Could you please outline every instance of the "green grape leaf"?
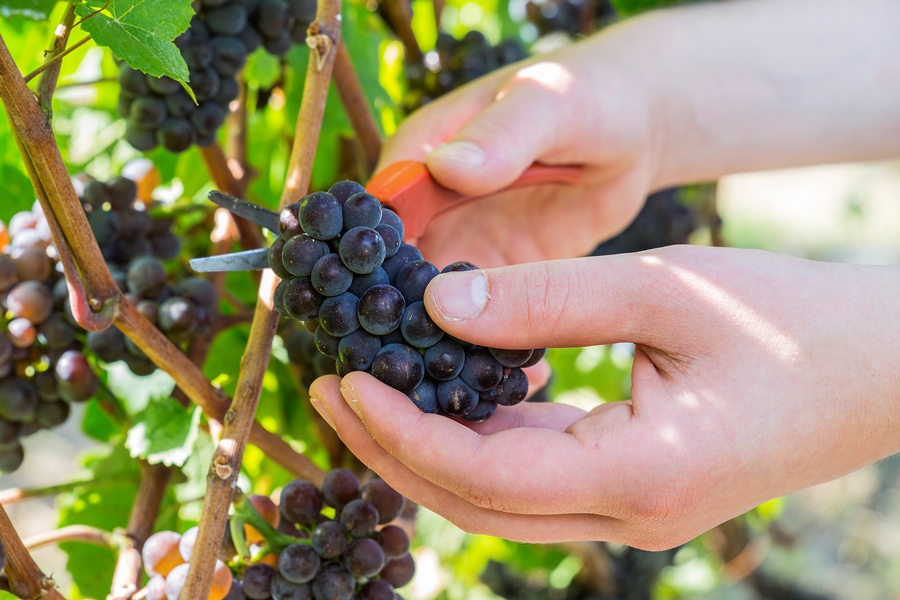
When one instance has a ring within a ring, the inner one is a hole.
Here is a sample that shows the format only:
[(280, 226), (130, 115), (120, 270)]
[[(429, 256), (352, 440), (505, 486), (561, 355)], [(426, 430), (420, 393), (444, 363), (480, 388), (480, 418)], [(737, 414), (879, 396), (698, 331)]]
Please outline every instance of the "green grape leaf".
[(92, 438), (101, 442), (108, 442), (114, 437), (122, 433), (122, 429), (115, 418), (114, 418), (101, 408), (100, 404), (95, 398), (86, 405), (82, 422), (82, 429), (85, 434)]
[(57, 1), (58, 0), (0, 0), (0, 16), (7, 18), (13, 16), (21, 16), (36, 20), (47, 20)]
[(201, 412), (199, 407), (195, 406), (187, 410), (171, 397), (154, 398), (136, 421), (127, 434), (126, 445), (133, 457), (145, 459), (152, 464), (163, 463), (170, 466), (174, 465), (182, 466), (191, 454), (198, 435)]
[(156, 77), (167, 76), (186, 85), (189, 75), (188, 68), (178, 49), (171, 41), (187, 29), (194, 13), (189, 0), (86, 0), (76, 8), (76, 15), (84, 18), (98, 10), (102, 11), (83, 22), (82, 26), (92, 37), (97, 44), (110, 47), (118, 58), (124, 60), (134, 68)]

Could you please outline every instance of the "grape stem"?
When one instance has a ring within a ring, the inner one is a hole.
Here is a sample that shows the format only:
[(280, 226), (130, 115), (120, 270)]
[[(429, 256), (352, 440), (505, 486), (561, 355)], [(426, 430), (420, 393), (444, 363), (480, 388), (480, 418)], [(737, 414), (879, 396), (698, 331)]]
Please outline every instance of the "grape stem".
[(111, 485), (119, 485), (125, 483), (137, 483), (138, 479), (130, 477), (118, 477), (114, 478), (78, 480), (54, 485), (32, 488), (9, 488), (0, 490), (0, 505), (10, 505), (30, 499), (54, 495), (84, 487), (97, 487)]
[(116, 547), (127, 543), (126, 538), (120, 534), (112, 533), (98, 528), (85, 525), (70, 525), (51, 531), (31, 536), (23, 540), (23, 544), (27, 550), (34, 550), (49, 545), (67, 541), (80, 541), (106, 547)]
[(371, 175), (376, 165), (381, 151), (382, 143), (381, 136), (372, 110), (367, 100), (362, 86), (352, 62), (349, 52), (345, 43), (341, 43), (338, 47), (334, 65), (334, 80), (343, 105), (348, 116), (364, 155), (367, 169), (367, 175)]
[(0, 536), (7, 554), (7, 562), (5, 568), (5, 574), (8, 580), (9, 591), (18, 597), (27, 600), (36, 600), (40, 598), (47, 600), (64, 600), (63, 596), (56, 590), (53, 579), (44, 575), (31, 556), (12, 524), (5, 510), (0, 505)]
[(422, 63), (423, 56), (411, 24), (412, 16), (411, 6), (408, 0), (384, 0), (384, 7), (387, 20), (390, 22), (391, 26), (397, 33), (404, 46), (407, 63)]
[(270, 553), (280, 554), (287, 546), (297, 543), (311, 545), (311, 540), (298, 538), (281, 532), (272, 527), (255, 508), (240, 489), (236, 489), (233, 501), (234, 513), (231, 520), (231, 531), (235, 546), (240, 556), (249, 557), (250, 553), (247, 547), (244, 532), (244, 525), (249, 525), (256, 529), (265, 540), (264, 547), (258, 552), (258, 556), (264, 556)]
[[(37, 89), (38, 100), (48, 119), (52, 118), (52, 98), (55, 92), (62, 64), (56, 60), (64, 51), (75, 22), (75, 3), (68, 5), (59, 26), (57, 28), (50, 46), (46, 53), (46, 58), (43, 67), (44, 71), (38, 84)], [(25, 78), (26, 83), (30, 80)]]
[[(193, 556), (181, 599), (204, 598), (209, 595), (218, 549), (222, 543), (229, 510), (248, 437), (252, 435), (251, 429), (261, 390), (261, 385), (271, 354), (272, 343), (278, 322), (278, 315), (273, 306), (274, 289), (279, 280), (270, 269), (263, 274), (247, 346), (243, 357), (234, 400), (224, 423), (224, 430), (213, 457), (207, 478), (207, 489)], [(319, 44), (320, 52), (311, 52), (287, 175), (280, 203), (280, 208), (299, 200), (308, 192), (317, 143), (319, 139), (335, 56), (340, 40), (341, 0), (319, 0), (315, 22), (310, 27), (310, 34), (329, 37), (331, 44)], [(328, 45), (326, 53), (320, 51)]]

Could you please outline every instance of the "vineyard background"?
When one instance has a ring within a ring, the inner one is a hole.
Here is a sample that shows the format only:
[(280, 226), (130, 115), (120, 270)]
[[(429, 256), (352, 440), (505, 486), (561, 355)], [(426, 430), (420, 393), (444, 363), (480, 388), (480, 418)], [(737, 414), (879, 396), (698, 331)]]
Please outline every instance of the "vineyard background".
[[(900, 599), (900, 458), (896, 456), (839, 480), (773, 501), (665, 556), (653, 597), (738, 600), (758, 598)], [(887, 264), (900, 263), (900, 163), (832, 166), (732, 176), (718, 182), (718, 211), (723, 221), (722, 237), (728, 245), (759, 248), (821, 260)], [(25, 464), (14, 474), (0, 476), (0, 490), (55, 485), (88, 476), (105, 482), (66, 489), (57, 496), (28, 500), (6, 507), (22, 538), (48, 531), (56, 524), (86, 523), (110, 530), (126, 525), (136, 489), (136, 466), (126, 447), (125, 431), (92, 402), (78, 406), (64, 427), (27, 438)], [(414, 543), (417, 577), (403, 592), (407, 599), (606, 598), (589, 591), (591, 553), (582, 546), (529, 546), (464, 533), (426, 510), (418, 511)], [(54, 128), (69, 170), (107, 180), (140, 154), (122, 141), (125, 122), (114, 113), (117, 99), (116, 66), (109, 51), (89, 43), (65, 58), (54, 106)], [(255, 53), (244, 72), (249, 89), (256, 94), (272, 93), (267, 106), (248, 115), (248, 156), (258, 172), (248, 196), (268, 206), (276, 206), (286, 172), (293, 124), (297, 117), (309, 50), (293, 47), (283, 68), (274, 57)], [(390, 35), (372, 4), (344, 3), (344, 38), (382, 132), (389, 136), (402, 118), (403, 85), (402, 44)], [(630, 348), (618, 346), (551, 351), (555, 374), (550, 394), (555, 400), (587, 406), (628, 397)], [(329, 458), (298, 391), (279, 337), (256, 416), (266, 428), (291, 437), (293, 445), (325, 468)], [(103, 598), (110, 588), (115, 551), (69, 541), (33, 552), (40, 567), (55, 577), (67, 598)], [(158, 149), (146, 154), (162, 172), (158, 198), (184, 209), (183, 230), (199, 221), (211, 183), (201, 155), (194, 149), (178, 156)], [(512, 35), (534, 43), (536, 31), (524, 23), (524, 2), (452, 0), (443, 9), (443, 29), (460, 36), (470, 29), (480, 29), (493, 42)], [(189, 455), (166, 501), (156, 527), (184, 530), (197, 522), (213, 443), (207, 431), (196, 431), (196, 439), (176, 449)], [(358, 168), (351, 141), (354, 132), (333, 89), (329, 98), (311, 189), (321, 189)], [(7, 15), (0, 19), (0, 32), (24, 73), (36, 69), (63, 7), (60, 3), (45, 23)], [(0, 220), (31, 206), (35, 198), (6, 121), (0, 122), (0, 175), (5, 191)], [(107, 371), (105, 382), (134, 418), (151, 402), (170, 393), (173, 382), (162, 372), (138, 379), (120, 365)], [(248, 327), (232, 328), (217, 339), (204, 373), (233, 394), (238, 362), (246, 344)], [(245, 492), (270, 493), (289, 479), (285, 471), (248, 446), (240, 483)], [(432, 48), (437, 37), (431, 0), (412, 0), (413, 27), (421, 48)], [(237, 274), (228, 278), (228, 288), (251, 308), (256, 300), (249, 275)], [(694, 243), (712, 243), (711, 231), (703, 227), (692, 235)], [(187, 244), (189, 253), (203, 254), (208, 239)], [(560, 37), (540, 40), (538, 48), (563, 43)], [(623, 548), (607, 547), (609, 556), (621, 556)]]

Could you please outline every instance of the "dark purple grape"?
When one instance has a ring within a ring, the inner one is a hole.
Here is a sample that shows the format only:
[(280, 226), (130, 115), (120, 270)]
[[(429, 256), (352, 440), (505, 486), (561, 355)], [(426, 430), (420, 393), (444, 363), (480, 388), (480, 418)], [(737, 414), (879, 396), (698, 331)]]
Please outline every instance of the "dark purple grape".
[[(140, 125), (131, 118), (127, 118), (124, 138), (132, 147), (142, 152), (147, 152), (156, 148), (158, 144), (157, 140), (155, 127), (145, 127)], [(133, 113), (136, 102), (131, 104)]]
[[(309, 278), (303, 277), (297, 277), (287, 281), (283, 290), (283, 305), (287, 315), (295, 319), (306, 320), (321, 318), (325, 304), (324, 299), (314, 288)], [(337, 320), (339, 315), (344, 314), (332, 306), (329, 314), (335, 313), (333, 318)], [(329, 298), (328, 301), (335, 301), (349, 294), (345, 294), (336, 298)], [(355, 303), (353, 309), (355, 313)]]
[[(207, 101), (201, 104), (191, 115), (191, 122), (196, 130), (198, 135), (214, 135), (219, 128), (224, 122), (226, 115), (225, 111), (217, 104)], [(216, 89), (211, 95), (215, 95), (218, 90), (218, 86)], [(198, 93), (198, 100), (201, 98)]]
[(173, 233), (168, 233), (153, 235), (147, 239), (150, 244), (154, 255), (163, 260), (171, 260), (175, 258), (179, 255), (181, 248), (181, 243), (179, 238)]
[(389, 284), (389, 280), (385, 271), (380, 267), (369, 274), (354, 274), (352, 282), (349, 291), (355, 295), (361, 298), (364, 293), (369, 289), (377, 285), (385, 285)]
[(407, 394), (410, 399), (422, 412), (432, 414), (439, 414), (440, 408), (437, 399), (437, 382), (426, 376), (420, 384), (411, 392)]
[(342, 294), (348, 290), (353, 280), (353, 273), (346, 267), (338, 254), (329, 253), (321, 257), (313, 266), (310, 275), (311, 282), (318, 292), (324, 296), (330, 297)]
[[(342, 205), (352, 196), (356, 194), (365, 192), (365, 188), (360, 184), (353, 181), (346, 180), (337, 182), (329, 188), (328, 193), (334, 196), (337, 201)], [(303, 6), (303, 2), (296, 3), (295, 1), (294, 6)], [(315, 13), (313, 8), (313, 18)], [(307, 3), (311, 6), (312, 6), (312, 3)]]
[(385, 561), (385, 557), (382, 549), (379, 544), (375, 540), (368, 538), (361, 538), (351, 542), (341, 559), (341, 561), (350, 573), (357, 578), (370, 578), (377, 574), (381, 569)]
[(379, 519), (377, 508), (370, 502), (360, 499), (356, 499), (348, 503), (342, 508), (340, 516), (340, 522), (352, 536), (359, 537), (367, 535), (374, 532)]
[(37, 409), (36, 416), (37, 422), (43, 429), (49, 429), (63, 424), (68, 418), (70, 411), (70, 406), (67, 402), (57, 401), (41, 402)]
[(289, 31), (283, 31), (274, 37), (265, 37), (263, 41), (263, 46), (268, 53), (277, 56), (284, 56), (293, 44), (293, 39)]
[(104, 330), (97, 332), (88, 332), (87, 339), (88, 347), (102, 360), (109, 363), (120, 360), (125, 352), (124, 340), (124, 336), (116, 327), (112, 326)]
[(498, 404), (495, 400), (481, 397), (474, 409), (473, 409), (462, 417), (467, 421), (472, 422), (482, 422), (493, 416), (497, 409)]
[(227, 112), (231, 102), (238, 98), (240, 94), (240, 87), (236, 79), (232, 78), (225, 78), (220, 81), (219, 91), (212, 99), (212, 101), (221, 106)]
[(256, 563), (247, 568), (242, 578), (241, 585), (244, 595), (251, 600), (268, 600), (271, 596), (270, 592), (272, 581), (276, 572), (274, 568), (264, 563)]
[(426, 371), (433, 379), (440, 381), (446, 381), (458, 376), (462, 370), (466, 359), (466, 353), (461, 345), (450, 339), (444, 338), (426, 350), (423, 358)]
[(143, 256), (132, 261), (128, 268), (127, 275), (127, 284), (130, 291), (146, 298), (154, 298), (163, 292), (167, 284), (167, 278), (165, 268), (159, 260), (152, 256)]
[(159, 306), (158, 315), (159, 326), (173, 341), (180, 342), (186, 341), (196, 330), (198, 325), (198, 310), (192, 302), (180, 297), (173, 297), (168, 299)]
[(382, 207), (377, 198), (365, 192), (360, 192), (347, 199), (343, 206), (343, 228), (348, 231), (356, 227), (366, 227), (374, 229), (381, 223), (382, 213)]
[(511, 350), (488, 348), (491, 354), (503, 367), (511, 368), (520, 367), (530, 359), (533, 353), (533, 349), (521, 350)]
[(121, 227), (121, 223), (118, 216), (115, 212), (96, 209), (87, 215), (88, 222), (94, 236), (100, 246), (104, 246), (112, 243), (118, 238)]
[(421, 252), (413, 246), (403, 242), (395, 255), (385, 260), (382, 266), (386, 272), (392, 284), (396, 279), (396, 275), (407, 263), (423, 259)]
[(428, 348), (439, 342), (444, 335), (443, 330), (431, 319), (426, 310), (424, 302), (419, 301), (406, 306), (400, 326), (401, 333), (408, 343), (417, 348)]
[(389, 583), (396, 588), (403, 587), (411, 581), (415, 572), (415, 564), (411, 554), (405, 554), (404, 556), (390, 561), (385, 565), (381, 572), (381, 579)]
[(409, 552), (410, 544), (410, 540), (405, 530), (398, 526), (394, 525), (387, 525), (378, 532), (377, 540), (387, 558), (392, 559), (400, 558)]
[(129, 208), (118, 210), (119, 219), (121, 224), (120, 237), (125, 238), (143, 238), (148, 234), (153, 221), (146, 212)]
[(204, 69), (211, 65), (213, 58), (213, 51), (209, 44), (204, 43), (202, 44), (193, 44), (188, 46), (182, 50), (182, 56), (189, 69)]
[(323, 498), (316, 486), (307, 480), (299, 479), (292, 481), (285, 485), (281, 492), (280, 507), (281, 515), (290, 522), (305, 524), (314, 520), (323, 507)]
[(307, 196), (302, 200), (298, 214), (298, 218), (303, 231), (317, 240), (328, 241), (334, 238), (340, 234), (343, 222), (341, 206), (334, 197), (326, 192), (316, 192)]
[(386, 225), (395, 229), (400, 236), (402, 242), (405, 235), (405, 228), (403, 223), (397, 213), (392, 210), (387, 208), (382, 209), (381, 225)]
[(321, 327), (328, 333), (334, 336), (343, 337), (355, 331), (360, 327), (357, 312), (359, 301), (356, 296), (346, 292), (341, 295), (324, 299), (321, 303), (318, 315)]
[(388, 523), (399, 517), (402, 512), (404, 505), (404, 499), (402, 495), (391, 487), (381, 479), (373, 479), (361, 487), (361, 499), (369, 502), (373, 504), (377, 510), (379, 515), (379, 524), (383, 524)]
[(263, 44), (263, 38), (255, 27), (247, 27), (239, 33), (236, 37), (246, 46), (248, 53), (252, 53)]
[(359, 329), (342, 338), (339, 343), (338, 354), (339, 360), (349, 367), (354, 370), (367, 370), (371, 365), (377, 352), (381, 347), (381, 342), (379, 337), (361, 329)]
[(376, 355), (370, 373), (385, 384), (406, 394), (412, 391), (420, 384), (424, 377), (424, 364), (419, 353), (408, 346), (401, 344), (390, 344), (382, 347)]
[(221, 36), (229, 36), (238, 34), (247, 26), (247, 14), (243, 7), (229, 4), (225, 5), (211, 9), (206, 14), (206, 23), (212, 33)]
[(238, 39), (234, 37), (216, 37), (211, 42), (212, 49), (214, 54), (212, 65), (221, 78), (234, 78), (246, 64), (248, 52), (246, 46)]
[(86, 357), (80, 352), (76, 350), (69, 350), (64, 353), (56, 363), (55, 372), (59, 385), (59, 390), (63, 399), (72, 402), (80, 402), (88, 400), (96, 393), (99, 383)]
[(298, 543), (287, 546), (280, 554), (278, 570), (288, 581), (299, 584), (311, 581), (318, 571), (321, 563), (320, 557), (311, 546)]
[[(131, 207), (136, 199), (138, 191), (137, 185), (133, 180), (118, 174), (105, 183), (110, 194), (110, 203), (113, 210), (123, 210)], [(179, 89), (181, 88), (179, 83)]]
[(479, 394), (458, 377), (451, 380), (437, 383), (437, 398), (440, 408), (445, 412), (451, 416), (459, 417), (464, 416), (473, 410), (476, 406), (479, 400)]
[(285, 207), (279, 214), (279, 231), (282, 238), (286, 241), (297, 235), (303, 233), (299, 220), (298, 214), (300, 207), (300, 203), (292, 203)]
[(56, 350), (63, 350), (68, 348), (75, 340), (75, 331), (65, 320), (60, 314), (55, 314), (38, 326), (38, 332), (39, 338), (48, 348)]
[(39, 400), (34, 386), (30, 382), (14, 377), (0, 381), (0, 416), (4, 421), (27, 423), (35, 420), (39, 404)]
[[(327, 244), (311, 237), (304, 233), (300, 233), (289, 238), (284, 244), (282, 252), (282, 260), (284, 267), (291, 275), (303, 277), (310, 276), (315, 265), (321, 260), (329, 255), (330, 251)], [(333, 255), (335, 259), (339, 260), (338, 255)], [(353, 274), (348, 272), (351, 279)]]
[(474, 270), (478, 270), (478, 267), (471, 263), (466, 261), (460, 261), (451, 264), (445, 267), (440, 273), (461, 272), (470, 271)]
[(396, 276), (394, 286), (400, 290), (408, 304), (424, 300), (425, 289), (430, 281), (440, 273), (434, 265), (427, 261), (421, 260), (408, 263), (402, 267)]
[(283, 280), (287, 280), (292, 277), (292, 273), (288, 270), (284, 264), (284, 258), (283, 253), (286, 242), (283, 238), (276, 238), (267, 251), (267, 258), (270, 269)]
[(339, 254), (344, 264), (354, 273), (365, 274), (373, 272), (381, 266), (385, 258), (386, 251), (384, 241), (374, 229), (363, 226), (358, 226), (346, 232), (341, 238), (339, 245)]
[(166, 76), (158, 78), (147, 76), (147, 84), (150, 90), (162, 96), (166, 96), (172, 94), (181, 89), (181, 84), (177, 81)]
[(374, 335), (385, 335), (397, 329), (402, 321), (406, 304), (400, 291), (395, 287), (388, 285), (377, 285), (368, 289), (360, 299), (357, 310), (359, 322), (363, 329)]
[(192, 125), (187, 119), (168, 119), (160, 128), (157, 132), (157, 140), (159, 144), (167, 150), (174, 153), (179, 153), (185, 151), (193, 145), (195, 138), (194, 130)]
[(214, 310), (218, 305), (218, 296), (214, 286), (206, 279), (199, 277), (187, 277), (177, 285), (175, 290), (176, 294), (189, 300), (197, 306), (209, 310)]
[(396, 600), (397, 596), (395, 595), (393, 586), (385, 580), (372, 580), (365, 584), (360, 590), (357, 596), (359, 600)]
[(539, 348), (533, 350), (532, 354), (528, 360), (523, 364), (522, 363), (521, 368), (527, 368), (536, 365), (545, 356), (546, 352), (546, 348)]
[(10, 447), (0, 450), (0, 472), (5, 473), (11, 473), (15, 471), (20, 467), (24, 460), (24, 451), (20, 443), (14, 443)]
[(307, 583), (298, 584), (290, 582), (279, 573), (276, 573), (272, 579), (270, 591), (272, 600), (312, 600), (312, 595), (311, 586)]
[(169, 115), (176, 118), (185, 118), (192, 114), (196, 107), (193, 100), (186, 91), (182, 90), (166, 97), (165, 100)]
[(130, 115), (130, 120), (137, 126), (147, 129), (155, 129), (162, 125), (166, 118), (167, 114), (167, 110), (165, 102), (161, 98), (150, 96), (140, 96), (132, 103)]
[(330, 506), (337, 509), (343, 508), (347, 504), (352, 501), (359, 498), (360, 486), (357, 476), (351, 471), (347, 469), (340, 468), (329, 471), (324, 478), (322, 486), (322, 492), (325, 502)]
[(340, 340), (342, 339), (327, 333), (323, 328), (319, 327), (315, 333), (315, 345), (319, 352), (327, 356), (334, 358), (338, 356)]
[(375, 228), (376, 232), (381, 236), (385, 246), (385, 258), (390, 258), (396, 254), (402, 244), (402, 238), (396, 229), (388, 225), (381, 224)]
[(326, 560), (335, 559), (341, 556), (346, 548), (349, 542), (346, 529), (339, 523), (335, 521), (328, 520), (318, 525), (313, 532), (311, 538), (313, 547), (317, 554)]
[(458, 377), (474, 390), (481, 392), (493, 389), (501, 382), (504, 372), (504, 368), (491, 354), (487, 349), (478, 347), (467, 351), (464, 366)]
[(511, 406), (517, 404), (525, 399), (529, 388), (527, 376), (520, 368), (514, 368), (509, 371), (507, 376), (502, 380), (497, 389), (497, 395), (491, 398), (498, 404), (505, 406)]
[(312, 582), (312, 589), (315, 600), (352, 600), (355, 589), (355, 581), (353, 575), (348, 572), (340, 563), (330, 563), (325, 566)]
[(254, 16), (254, 22), (263, 35), (269, 37), (277, 36), (282, 31), (288, 28), (290, 17), (290, 11), (289, 4), (283, 0), (263, 0), (260, 5)]
[(126, 91), (136, 97), (149, 94), (149, 88), (147, 84), (147, 79), (143, 72), (134, 69), (125, 63), (119, 71), (118, 80), (122, 90)]

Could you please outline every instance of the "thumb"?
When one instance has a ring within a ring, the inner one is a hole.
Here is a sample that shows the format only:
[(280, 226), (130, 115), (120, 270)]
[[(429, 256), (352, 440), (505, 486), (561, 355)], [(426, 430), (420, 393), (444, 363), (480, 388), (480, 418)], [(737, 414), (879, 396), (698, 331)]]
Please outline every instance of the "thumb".
[(448, 141), (428, 154), (425, 159), (428, 169), (439, 183), (467, 195), (480, 196), (494, 192), (514, 182), (530, 164), (545, 157), (565, 140), (566, 116), (571, 114), (566, 105), (568, 92), (549, 88), (521, 75), (527, 71), (527, 66), (503, 87), (491, 103), (460, 128)]
[(424, 298), (428, 313), (441, 328), (452, 336), (480, 345), (497, 348), (518, 349), (542, 347), (575, 347), (622, 342), (633, 342), (664, 349), (663, 344), (674, 337), (671, 332), (684, 321), (684, 303), (674, 300), (686, 294), (664, 289), (675, 284), (672, 278), (658, 276), (662, 268), (660, 257), (646, 254), (630, 254), (532, 263), (493, 269), (440, 274), (429, 283)]

